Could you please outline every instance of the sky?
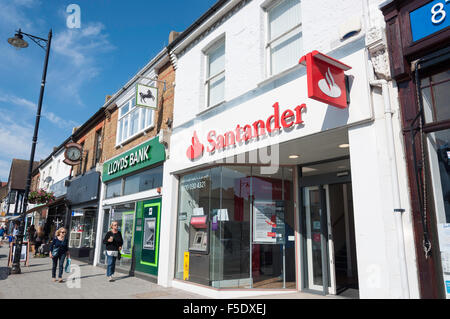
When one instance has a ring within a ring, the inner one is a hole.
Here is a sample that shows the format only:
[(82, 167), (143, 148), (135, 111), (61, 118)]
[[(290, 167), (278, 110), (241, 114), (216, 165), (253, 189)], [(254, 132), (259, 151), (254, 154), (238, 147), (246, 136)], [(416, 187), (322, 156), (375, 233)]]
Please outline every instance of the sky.
[[(73, 128), (84, 123), (104, 104), (106, 96), (114, 94), (167, 45), (170, 31), (184, 31), (218, 0), (71, 0), (0, 0), (0, 181), (7, 182), (12, 159), (17, 158), (29, 160), (44, 62), (45, 51), (25, 36), (30, 47), (18, 50), (7, 43), (7, 39), (14, 36), (16, 30), (20, 29), (24, 32), (47, 39), (50, 28), (53, 33), (35, 160), (44, 159), (71, 134)], [(79, 6), (79, 20), (74, 20), (77, 12), (72, 9), (71, 3)]]

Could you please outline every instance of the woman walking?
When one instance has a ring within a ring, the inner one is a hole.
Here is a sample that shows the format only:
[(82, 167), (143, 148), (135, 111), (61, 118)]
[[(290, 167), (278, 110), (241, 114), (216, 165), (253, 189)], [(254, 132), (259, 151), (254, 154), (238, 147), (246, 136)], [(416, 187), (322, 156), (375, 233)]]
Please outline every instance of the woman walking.
[(111, 225), (111, 230), (107, 232), (103, 241), (106, 246), (107, 268), (107, 277), (110, 281), (114, 281), (113, 276), (115, 272), (115, 266), (116, 260), (119, 256), (123, 243), (123, 239), (121, 233), (118, 229), (118, 224), (115, 220)]
[(67, 230), (63, 227), (56, 230), (55, 237), (52, 242), (50, 246), (50, 256), (53, 262), (52, 273), (52, 278), (55, 283), (56, 281), (56, 271), (58, 260), (59, 262), (59, 266), (58, 281), (63, 283), (62, 277), (64, 266), (64, 261), (66, 257), (70, 258), (70, 255), (68, 245), (68, 239), (66, 238)]

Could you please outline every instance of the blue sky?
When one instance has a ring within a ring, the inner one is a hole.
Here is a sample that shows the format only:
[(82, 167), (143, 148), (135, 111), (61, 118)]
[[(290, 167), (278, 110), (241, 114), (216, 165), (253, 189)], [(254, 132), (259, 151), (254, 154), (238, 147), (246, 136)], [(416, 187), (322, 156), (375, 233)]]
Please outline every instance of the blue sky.
[[(53, 31), (52, 44), (35, 160), (44, 159), (51, 153), (54, 146), (59, 146), (71, 133), (74, 126), (81, 125), (103, 105), (106, 95), (112, 95), (152, 58), (167, 45), (170, 31), (183, 31), (217, 1), (215, 0), (134, 0), (130, 1), (110, 0), (0, 0), (0, 181), (7, 181), (12, 158), (29, 159), (45, 52), (26, 37), (29, 48), (18, 50), (7, 44), (7, 39), (14, 36), (14, 32), (20, 28), (27, 33), (46, 38), (51, 27)], [(67, 19), (73, 11), (67, 12), (67, 7), (71, 4), (76, 4), (80, 7), (81, 19), (81, 28), (68, 28)]]

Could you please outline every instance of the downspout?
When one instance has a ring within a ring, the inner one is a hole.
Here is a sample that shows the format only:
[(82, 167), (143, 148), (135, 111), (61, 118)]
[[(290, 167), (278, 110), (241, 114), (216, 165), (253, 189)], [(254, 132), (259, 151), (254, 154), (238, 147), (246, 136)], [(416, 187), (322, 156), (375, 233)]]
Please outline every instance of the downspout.
[(371, 86), (381, 87), (384, 101), (384, 109), (386, 126), (387, 144), (388, 155), (390, 163), (392, 180), (393, 204), (394, 208), (393, 212), (395, 216), (396, 225), (397, 231), (398, 249), (400, 264), (400, 273), (402, 289), (402, 296), (405, 300), (410, 298), (408, 274), (407, 269), (407, 265), (403, 227), (402, 214), (405, 210), (401, 208), (400, 193), (397, 164), (395, 158), (395, 151), (392, 114), (388, 83), (386, 80), (381, 79), (379, 80), (373, 80), (369, 82)]

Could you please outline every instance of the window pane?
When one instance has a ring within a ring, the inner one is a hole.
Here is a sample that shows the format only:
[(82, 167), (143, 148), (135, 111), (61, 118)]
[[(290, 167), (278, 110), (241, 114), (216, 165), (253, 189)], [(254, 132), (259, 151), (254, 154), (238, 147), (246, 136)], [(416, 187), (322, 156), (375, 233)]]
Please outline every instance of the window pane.
[(143, 129), (146, 127), (146, 117), (147, 109), (145, 108), (139, 108), (141, 109), (140, 122), (140, 128)]
[(209, 86), (209, 99), (208, 106), (212, 106), (223, 101), (224, 100), (225, 76), (226, 75), (222, 75), (210, 81)]
[(125, 179), (124, 195), (132, 194), (156, 188), (162, 186), (162, 180), (163, 166), (158, 166), (158, 167), (130, 176)]
[(441, 121), (450, 119), (450, 77), (448, 81), (435, 86), (433, 86), (434, 95), (435, 99), (436, 117), (436, 121)]
[(136, 134), (139, 130), (139, 108), (135, 108), (130, 115), (131, 119), (130, 126), (130, 136)]
[(290, 34), (272, 43), (271, 48), (271, 74), (276, 74), (284, 70), (297, 64), (298, 62), (298, 57), (301, 56), (302, 50), (302, 32), (297, 32), (299, 33)]
[(106, 199), (110, 198), (117, 197), (121, 196), (121, 190), (122, 180), (120, 179), (115, 181), (114, 181), (107, 184), (106, 189)]
[[(431, 85), (427, 87), (422, 89), (422, 100), (424, 108), (425, 118), (427, 123), (446, 120), (450, 119), (450, 109), (449, 105), (450, 95), (450, 71), (446, 71), (432, 76)], [(424, 85), (425, 83), (424, 79), (422, 79), (420, 84)]]
[(146, 126), (147, 127), (151, 126), (153, 122), (153, 118), (154, 112), (152, 109), (147, 109)]
[(225, 66), (225, 57), (224, 59), (225, 51), (225, 43), (223, 43), (216, 49), (209, 54), (209, 72), (208, 77), (212, 76), (224, 70)]
[(120, 117), (127, 113), (129, 110), (129, 102), (127, 102), (121, 107), (120, 111), (120, 115), (119, 115)]
[(119, 144), (122, 140), (122, 132), (123, 120), (119, 120), (118, 123), (118, 142)]
[(129, 116), (127, 116), (122, 120), (124, 121), (123, 128), (122, 137), (121, 141), (126, 140), (124, 139), (128, 138), (128, 128)]
[(270, 41), (291, 29), (297, 25), (301, 22), (301, 11), (300, 0), (286, 0), (269, 11)]

